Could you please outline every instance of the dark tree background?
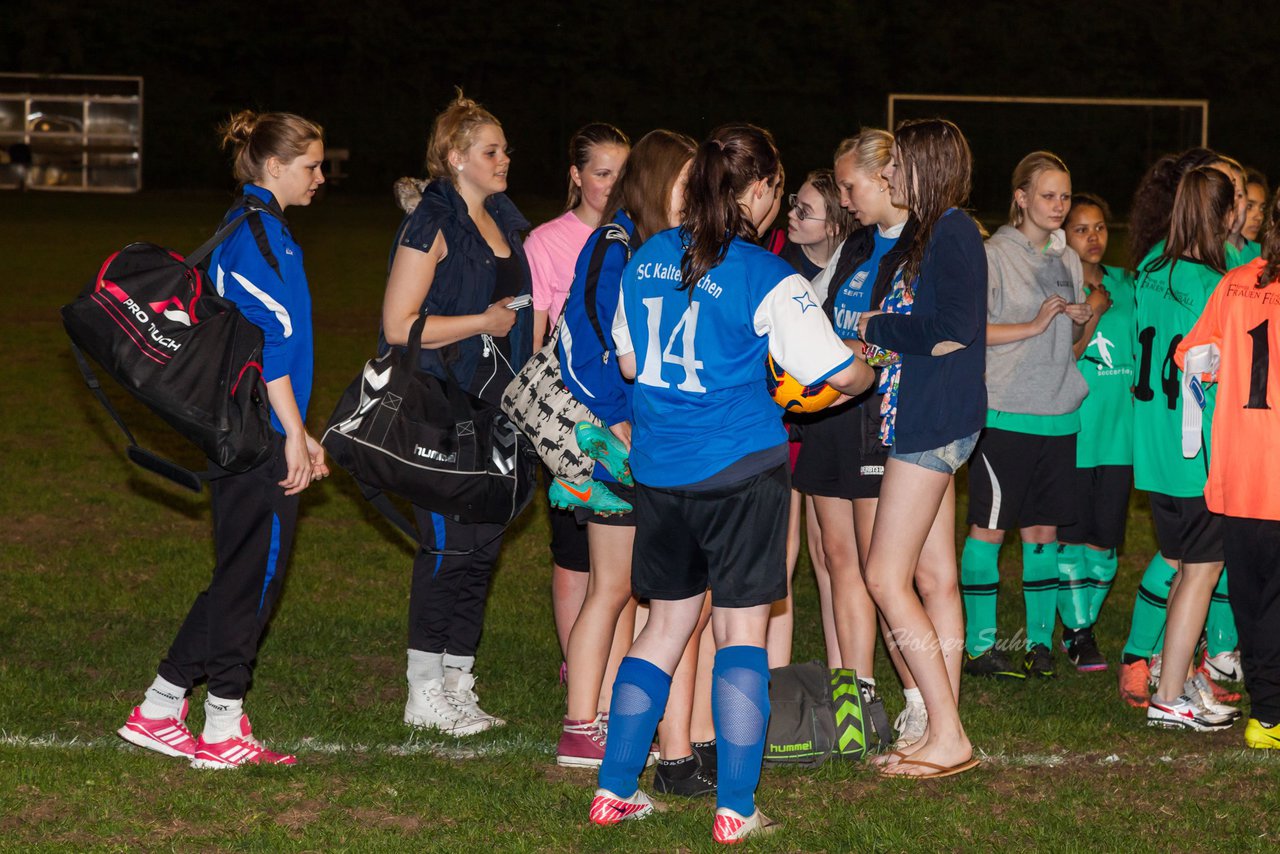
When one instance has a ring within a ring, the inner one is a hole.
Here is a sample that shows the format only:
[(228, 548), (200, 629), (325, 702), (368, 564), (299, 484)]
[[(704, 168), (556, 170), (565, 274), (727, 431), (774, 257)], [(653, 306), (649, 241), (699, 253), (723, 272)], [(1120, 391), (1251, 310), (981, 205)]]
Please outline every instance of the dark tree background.
[[(1280, 156), (1272, 142), (1277, 123), (1268, 38), (1280, 31), (1280, 4), (1168, 2), (1062, 3), (813, 0), (809, 2), (611, 3), (494, 0), (484, 3), (322, 0), (232, 3), (45, 0), (10, 8), (0, 21), (0, 71), (143, 75), (145, 79), (145, 180), (148, 187), (223, 187), (229, 182), (226, 159), (216, 149), (213, 128), (226, 114), (246, 106), (296, 111), (325, 124), (330, 146), (350, 148), (348, 190), (383, 191), (398, 174), (420, 174), (430, 120), (459, 84), (501, 118), (515, 152), (514, 193), (555, 197), (562, 192), (567, 136), (577, 125), (596, 119), (614, 122), (635, 136), (660, 125), (700, 135), (724, 120), (750, 120), (774, 130), (792, 178), (829, 161), (834, 144), (863, 125), (883, 126), (890, 91), (1093, 97), (1210, 98), (1210, 144), (1274, 175), (1280, 172)], [(1104, 188), (1121, 212), (1147, 159), (1176, 144), (1157, 133), (1148, 141), (1135, 113), (1112, 121), (1098, 111), (982, 114), (941, 105), (930, 112), (954, 116), (971, 135), (978, 162), (976, 204), (987, 211), (1007, 204), (1009, 174), (1019, 155), (1039, 146), (1060, 151), (1072, 167), (1077, 188)]]

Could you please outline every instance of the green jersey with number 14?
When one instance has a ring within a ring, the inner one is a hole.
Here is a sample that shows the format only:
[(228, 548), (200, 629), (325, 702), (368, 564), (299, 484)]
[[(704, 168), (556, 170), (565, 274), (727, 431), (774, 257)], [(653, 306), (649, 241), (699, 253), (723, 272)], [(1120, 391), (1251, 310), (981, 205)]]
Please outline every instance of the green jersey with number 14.
[(1139, 267), (1136, 285), (1137, 364), (1134, 385), (1134, 477), (1137, 488), (1177, 497), (1195, 497), (1203, 494), (1208, 468), (1209, 433), (1217, 390), (1215, 384), (1204, 387), (1203, 442), (1194, 458), (1182, 457), (1182, 423), (1181, 374), (1174, 359), (1176, 348), (1197, 320), (1222, 275), (1205, 264), (1185, 257), (1159, 267), (1163, 241), (1152, 250)]

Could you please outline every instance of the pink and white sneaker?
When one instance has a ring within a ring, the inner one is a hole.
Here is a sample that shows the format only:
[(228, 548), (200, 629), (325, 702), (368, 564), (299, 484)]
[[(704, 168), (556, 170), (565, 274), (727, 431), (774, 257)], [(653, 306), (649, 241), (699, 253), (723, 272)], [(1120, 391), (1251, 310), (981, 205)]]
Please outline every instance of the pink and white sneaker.
[(745, 817), (731, 809), (722, 806), (716, 810), (713, 828), (713, 838), (716, 843), (729, 845), (737, 844), (749, 837), (771, 833), (778, 829), (780, 824), (766, 817), (757, 807), (750, 816)]
[(253, 737), (250, 723), (247, 714), (240, 717), (240, 735), (215, 743), (207, 743), (202, 733), (196, 744), (194, 757), (191, 763), (191, 768), (204, 769), (231, 769), (247, 764), (274, 765), (296, 765), (296, 757), (269, 750)]
[(169, 756), (188, 759), (193, 758), (196, 752), (196, 741), (185, 723), (190, 703), (184, 699), (179, 716), (155, 719), (144, 717), (140, 711), (140, 707), (134, 707), (125, 725), (117, 730), (117, 734), (123, 739), (137, 746)]
[(655, 806), (646, 794), (638, 789), (629, 798), (623, 798), (606, 789), (598, 788), (590, 806), (589, 817), (593, 823), (604, 826), (613, 825), (625, 820), (640, 820), (645, 818), (655, 810)]
[(557, 765), (564, 767), (576, 767), (597, 768), (601, 765), (605, 752), (606, 736), (598, 715), (595, 719), (580, 721), (563, 718), (562, 731), (557, 747)]

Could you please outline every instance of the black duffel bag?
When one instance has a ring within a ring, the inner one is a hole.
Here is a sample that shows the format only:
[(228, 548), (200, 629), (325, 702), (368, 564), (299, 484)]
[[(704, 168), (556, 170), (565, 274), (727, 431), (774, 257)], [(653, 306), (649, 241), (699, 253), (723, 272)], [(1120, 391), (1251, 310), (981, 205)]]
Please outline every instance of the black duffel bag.
[(404, 531), (405, 525), (387, 513), (387, 503), (374, 500), (383, 492), (403, 497), (419, 507), (469, 523), (507, 524), (523, 510), (532, 497), (536, 458), (527, 440), (500, 408), (464, 391), (454, 378), (443, 380), (419, 368), (421, 337), (426, 316), (421, 314), (410, 330), (407, 348), (396, 347), (368, 363), (343, 394), (327, 424), (321, 442), (337, 464), (354, 476), (366, 496)]
[(246, 197), (238, 202), (244, 209), (188, 257), (150, 243), (134, 243), (109, 256), (78, 299), (60, 311), (78, 365), (88, 385), (129, 440), (128, 456), (140, 465), (198, 492), (207, 473), (198, 474), (140, 447), (100, 387), (85, 354), (101, 365), (108, 375), (191, 442), (223, 470), (240, 473), (264, 462), (271, 453), (273, 439), (266, 385), (262, 377), (263, 333), (230, 301), (218, 295), (199, 265), (252, 212), (270, 212), (255, 199)]

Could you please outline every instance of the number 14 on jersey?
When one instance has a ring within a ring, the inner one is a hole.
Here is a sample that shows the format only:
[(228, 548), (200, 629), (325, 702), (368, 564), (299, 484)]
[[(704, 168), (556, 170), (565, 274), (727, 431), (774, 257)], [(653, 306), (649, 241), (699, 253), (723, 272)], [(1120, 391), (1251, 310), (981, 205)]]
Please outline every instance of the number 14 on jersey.
[[(692, 393), (705, 393), (707, 390), (700, 380), (698, 371), (705, 366), (696, 356), (696, 336), (700, 303), (690, 302), (663, 347), (659, 350), (664, 297), (652, 297), (641, 300), (646, 310), (647, 343), (645, 352), (643, 368), (637, 376), (637, 381), (651, 387), (672, 388), (671, 384), (663, 380), (662, 371), (664, 364), (680, 365), (684, 372), (684, 379), (674, 387), (680, 390)], [(674, 351), (678, 342), (681, 352), (677, 355)]]

